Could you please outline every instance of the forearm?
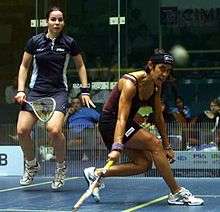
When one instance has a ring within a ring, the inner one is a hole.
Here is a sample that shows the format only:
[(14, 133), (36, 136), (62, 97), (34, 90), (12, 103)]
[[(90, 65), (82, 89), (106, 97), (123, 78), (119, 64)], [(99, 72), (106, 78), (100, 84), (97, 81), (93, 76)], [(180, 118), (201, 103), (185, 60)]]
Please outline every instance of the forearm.
[(19, 70), (18, 81), (18, 91), (25, 91), (25, 84), (27, 79), (27, 75), (28, 69), (21, 65)]
[(88, 82), (86, 70), (84, 65), (81, 65), (78, 70), (79, 76), (82, 86), (82, 87), (86, 87), (84, 88), (88, 87)]
[(114, 153), (116, 151), (120, 153), (122, 152), (124, 148), (123, 139), (125, 130), (125, 126), (121, 123), (119, 122), (121, 121), (117, 121), (115, 129), (113, 144), (112, 145), (111, 149)]
[(162, 144), (164, 148), (169, 147), (170, 145), (167, 133), (167, 130), (166, 125), (164, 121), (163, 117), (159, 117), (156, 121), (156, 125), (160, 134), (161, 138), (163, 143)]

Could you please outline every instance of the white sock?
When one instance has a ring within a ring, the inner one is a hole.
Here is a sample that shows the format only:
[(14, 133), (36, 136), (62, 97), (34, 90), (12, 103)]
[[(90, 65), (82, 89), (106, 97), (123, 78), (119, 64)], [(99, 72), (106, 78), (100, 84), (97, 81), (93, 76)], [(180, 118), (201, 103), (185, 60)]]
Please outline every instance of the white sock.
[(35, 166), (37, 163), (37, 161), (35, 157), (34, 159), (30, 161), (26, 160), (26, 163), (30, 166)]

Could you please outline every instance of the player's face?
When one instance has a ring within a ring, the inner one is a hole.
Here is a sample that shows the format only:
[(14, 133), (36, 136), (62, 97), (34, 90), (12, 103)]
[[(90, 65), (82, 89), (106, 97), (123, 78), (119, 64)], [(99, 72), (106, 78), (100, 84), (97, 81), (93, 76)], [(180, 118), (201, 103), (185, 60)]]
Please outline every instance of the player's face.
[(48, 31), (53, 34), (58, 34), (62, 31), (64, 26), (64, 22), (63, 13), (60, 11), (52, 11), (50, 14), (48, 21)]
[(154, 68), (153, 74), (153, 78), (156, 85), (160, 86), (167, 78), (170, 73), (170, 72), (172, 68), (172, 66), (168, 64), (156, 64)]
[(220, 112), (220, 108), (216, 103), (212, 102), (210, 104), (210, 110), (214, 113), (219, 113)]

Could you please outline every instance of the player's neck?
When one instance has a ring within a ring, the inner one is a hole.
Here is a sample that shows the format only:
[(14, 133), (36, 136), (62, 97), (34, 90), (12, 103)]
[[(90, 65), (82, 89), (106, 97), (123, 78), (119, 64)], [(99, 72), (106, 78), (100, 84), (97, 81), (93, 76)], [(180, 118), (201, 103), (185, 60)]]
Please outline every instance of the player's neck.
[(54, 40), (59, 36), (56, 34), (52, 34), (54, 33), (47, 32), (46, 37), (52, 40)]

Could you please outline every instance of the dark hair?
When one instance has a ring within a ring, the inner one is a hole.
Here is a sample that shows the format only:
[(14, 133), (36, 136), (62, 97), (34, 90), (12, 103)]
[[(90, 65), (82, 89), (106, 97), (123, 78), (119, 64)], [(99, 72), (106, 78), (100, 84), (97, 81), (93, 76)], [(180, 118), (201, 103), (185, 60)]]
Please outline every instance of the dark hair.
[[(151, 61), (152, 62), (154, 66), (161, 63), (173, 65), (174, 63), (174, 59), (172, 55), (168, 53), (166, 53), (164, 49), (162, 49), (158, 48), (154, 50), (154, 54), (150, 57), (149, 61)], [(149, 72), (150, 71), (148, 65), (149, 64), (146, 64), (145, 69), (146, 72)]]
[(48, 20), (51, 12), (55, 11), (59, 11), (62, 12), (64, 18), (64, 13), (62, 9), (61, 8), (56, 6), (51, 6), (53, 7), (49, 8), (46, 14), (46, 19)]
[(173, 65), (174, 63), (174, 59), (172, 55), (168, 53), (166, 53), (164, 49), (158, 49), (160, 48), (154, 50), (154, 54), (150, 57), (150, 61), (154, 64), (158, 64), (161, 63)]

